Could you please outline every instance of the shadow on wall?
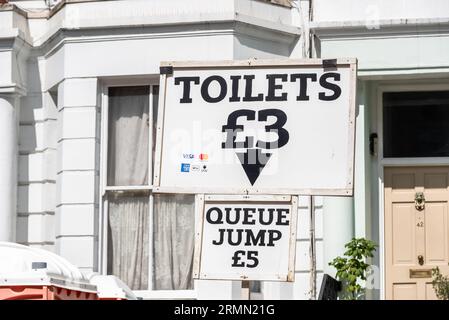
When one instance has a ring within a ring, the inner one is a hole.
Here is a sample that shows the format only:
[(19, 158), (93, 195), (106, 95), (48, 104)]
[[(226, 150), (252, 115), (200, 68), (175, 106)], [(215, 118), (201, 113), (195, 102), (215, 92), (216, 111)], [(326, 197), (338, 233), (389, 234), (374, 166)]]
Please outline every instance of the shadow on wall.
[(16, 242), (23, 244), (50, 245), (54, 243), (54, 239), (46, 239), (47, 232), (46, 219), (37, 219), (49, 215), (54, 215), (54, 209), (50, 209), (46, 200), (49, 196), (48, 184), (55, 183), (53, 176), (49, 169), (48, 151), (56, 141), (54, 130), (57, 111), (56, 107), (57, 93), (52, 91), (47, 94), (41, 92), (41, 84), (37, 59), (31, 58), (27, 63), (27, 95), (21, 98), (21, 103), (19, 123), (19, 153), (18, 192), (16, 234)]

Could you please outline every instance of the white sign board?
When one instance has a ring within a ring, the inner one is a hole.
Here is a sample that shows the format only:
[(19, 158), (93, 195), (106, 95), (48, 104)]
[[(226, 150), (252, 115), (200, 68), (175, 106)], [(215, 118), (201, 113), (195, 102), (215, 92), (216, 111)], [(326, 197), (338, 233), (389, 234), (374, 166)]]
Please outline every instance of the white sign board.
[(244, 194), (251, 193), (274, 194), (341, 195), (352, 195), (353, 191), (356, 61), (352, 59), (337, 59), (333, 67), (319, 59), (309, 60), (260, 60), (200, 63), (175, 62), (163, 64), (161, 68), (166, 73), (161, 76), (161, 89), (158, 119), (158, 136), (154, 177), (156, 192), (171, 192)]
[(200, 216), (198, 230), (196, 237), (194, 268), (194, 278), (201, 279), (286, 281), (294, 281), (295, 246), (296, 242), (297, 196), (270, 196), (254, 196), (243, 199), (237, 196), (233, 199), (218, 196), (208, 195), (204, 201), (200, 201)]

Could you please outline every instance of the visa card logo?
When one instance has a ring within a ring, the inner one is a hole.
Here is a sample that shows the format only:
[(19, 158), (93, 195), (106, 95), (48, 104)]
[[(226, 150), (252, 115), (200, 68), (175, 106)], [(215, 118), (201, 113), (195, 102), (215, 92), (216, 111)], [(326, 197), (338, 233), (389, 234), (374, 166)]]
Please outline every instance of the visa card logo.
[(190, 172), (190, 164), (184, 163), (182, 163), (181, 166), (181, 172)]
[(183, 156), (184, 159), (194, 159), (194, 154), (186, 153), (184, 153)]

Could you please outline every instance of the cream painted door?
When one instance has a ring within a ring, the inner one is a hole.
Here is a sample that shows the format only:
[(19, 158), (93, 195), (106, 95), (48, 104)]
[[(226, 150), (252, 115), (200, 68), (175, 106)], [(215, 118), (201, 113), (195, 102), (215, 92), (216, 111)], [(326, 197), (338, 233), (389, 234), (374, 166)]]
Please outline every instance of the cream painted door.
[[(449, 167), (397, 167), (385, 169), (385, 253), (386, 275), (386, 299), (437, 299), (432, 287), (430, 274), (433, 267), (438, 266), (443, 274), (449, 274), (448, 260), (449, 256), (449, 235), (448, 213), (449, 191), (448, 185), (449, 179)], [(425, 198), (424, 208), (418, 209), (415, 205), (415, 196), (417, 192), (422, 192)]]

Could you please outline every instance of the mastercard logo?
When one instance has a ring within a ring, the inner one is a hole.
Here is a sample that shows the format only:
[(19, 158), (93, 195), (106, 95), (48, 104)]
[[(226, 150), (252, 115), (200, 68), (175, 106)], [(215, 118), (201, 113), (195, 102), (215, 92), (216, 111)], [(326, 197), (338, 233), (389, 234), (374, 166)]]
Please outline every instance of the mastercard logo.
[(201, 161), (205, 161), (208, 160), (208, 154), (201, 154), (200, 153), (199, 158)]

